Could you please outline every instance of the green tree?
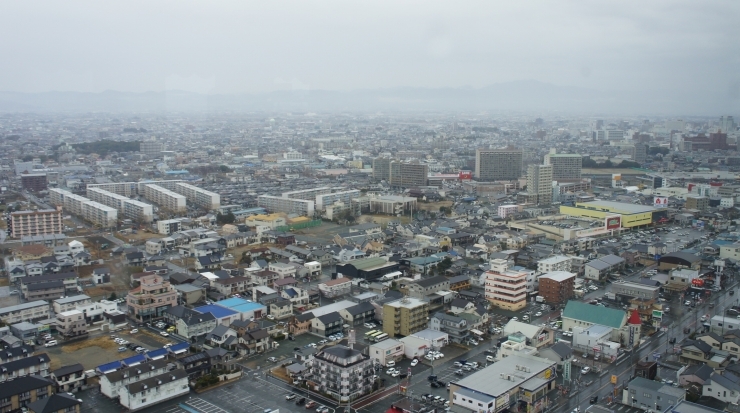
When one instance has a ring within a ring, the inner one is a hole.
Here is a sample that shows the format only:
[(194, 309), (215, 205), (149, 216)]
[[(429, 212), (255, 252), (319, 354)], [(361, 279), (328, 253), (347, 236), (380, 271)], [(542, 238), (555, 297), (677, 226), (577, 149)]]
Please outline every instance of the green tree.
[(240, 263), (243, 263), (249, 265), (251, 264), (253, 260), (250, 252), (248, 251), (246, 251), (242, 253), (242, 256), (240, 260)]
[(234, 214), (230, 210), (225, 214), (218, 213), (217, 216), (217, 223), (222, 225), (225, 224), (233, 224), (236, 220), (236, 218)]
[(232, 169), (225, 165), (220, 165), (219, 167), (219, 171), (222, 173), (228, 173), (232, 172)]
[(115, 292), (112, 292), (109, 297), (108, 299), (109, 301), (113, 301), (117, 299), (117, 296)]

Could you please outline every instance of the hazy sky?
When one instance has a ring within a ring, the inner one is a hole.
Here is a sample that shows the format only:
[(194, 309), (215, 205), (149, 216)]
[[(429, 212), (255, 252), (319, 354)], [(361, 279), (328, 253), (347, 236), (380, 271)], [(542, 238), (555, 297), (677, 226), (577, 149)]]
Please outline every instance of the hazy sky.
[(740, 1), (664, 1), (660, 0), (640, 1), (397, 1), (157, 1), (26, 1), (4, 0), (0, 4), (0, 90), (29, 92), (114, 90), (138, 92), (176, 89), (212, 93), (248, 93), (287, 89), (319, 89), (342, 90), (395, 87), (480, 87), (496, 83), (528, 79), (562, 85), (600, 89), (669, 90), (675, 88), (740, 94)]

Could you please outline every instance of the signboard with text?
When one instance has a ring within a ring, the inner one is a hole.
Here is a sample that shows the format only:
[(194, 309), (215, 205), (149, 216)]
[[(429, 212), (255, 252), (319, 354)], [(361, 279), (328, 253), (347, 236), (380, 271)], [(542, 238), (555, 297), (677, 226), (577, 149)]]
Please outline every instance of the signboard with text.
[(668, 203), (668, 198), (666, 197), (660, 197), (656, 196), (655, 198), (654, 196), (654, 207), (659, 208), (663, 208), (667, 207)]
[(607, 230), (611, 230), (618, 229), (621, 227), (621, 215), (612, 215), (614, 216), (609, 216), (605, 217), (605, 226)]
[(567, 360), (563, 362), (563, 376), (564, 380), (568, 380), (568, 382), (571, 378), (571, 361)]

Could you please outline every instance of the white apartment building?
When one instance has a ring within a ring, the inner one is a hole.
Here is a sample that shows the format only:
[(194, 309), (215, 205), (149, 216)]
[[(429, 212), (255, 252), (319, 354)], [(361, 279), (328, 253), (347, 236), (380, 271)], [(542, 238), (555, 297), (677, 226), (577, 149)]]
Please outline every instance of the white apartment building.
[(67, 212), (78, 216), (96, 225), (106, 228), (110, 228), (116, 225), (118, 217), (117, 210), (98, 202), (92, 201), (87, 198), (73, 194), (68, 191), (56, 188), (49, 189), (49, 198), (51, 203), (58, 206), (62, 206)]
[(131, 199), (125, 196), (94, 187), (87, 187), (87, 197), (94, 201), (116, 209), (127, 218), (147, 223), (153, 221), (153, 209), (151, 205)]
[(507, 260), (501, 259), (495, 259), (491, 261), (491, 270), (486, 272), (485, 291), (486, 298), (494, 305), (510, 311), (518, 311), (526, 306), (527, 290), (527, 272), (523, 271), (517, 271), (509, 269), (509, 264)]
[(131, 384), (157, 376), (167, 372), (167, 364), (170, 362), (166, 359), (159, 359), (118, 370), (106, 373), (100, 376), (99, 382), (100, 388), (100, 392), (107, 397), (113, 399), (117, 399), (122, 389)]
[(258, 206), (264, 208), (270, 212), (276, 212), (291, 213), (309, 217), (313, 217), (315, 209), (315, 202), (306, 200), (264, 195), (258, 196)]
[(348, 190), (344, 191), (340, 191), (326, 194), (322, 194), (316, 195), (315, 199), (315, 203), (316, 209), (321, 210), (326, 206), (335, 204), (336, 202), (340, 202), (346, 205), (350, 205), (352, 199), (358, 198), (361, 196), (361, 192), (358, 190)]
[(297, 199), (308, 200), (315, 200), (318, 196), (331, 194), (332, 189), (329, 187), (319, 187), (317, 188), (312, 188), (308, 189), (291, 191), (282, 193), (283, 198)]
[(545, 273), (557, 271), (562, 271), (571, 272), (571, 258), (563, 255), (556, 255), (539, 261), (537, 271), (540, 273)]
[(182, 220), (175, 218), (177, 219), (161, 220), (157, 221), (157, 229), (159, 234), (170, 235), (181, 230), (181, 226)]
[(51, 234), (62, 234), (64, 231), (64, 227), (61, 208), (55, 209), (18, 211), (10, 213), (10, 224), (11, 236), (17, 238), (25, 236), (31, 236)]
[(217, 210), (220, 206), (220, 195), (216, 193), (182, 182), (178, 182), (173, 187), (173, 191), (186, 197), (188, 201), (195, 205), (202, 207), (208, 210)]
[(86, 189), (96, 188), (128, 197), (135, 194), (139, 193), (138, 183), (134, 182), (110, 182), (112, 183), (94, 184), (88, 184)]
[(186, 371), (183, 369), (176, 369), (154, 377), (130, 384), (121, 389), (119, 397), (119, 403), (130, 411), (139, 410), (189, 393), (188, 378)]
[(284, 263), (279, 262), (275, 262), (268, 265), (268, 270), (274, 272), (278, 274), (278, 279), (283, 279), (289, 277), (294, 277), (296, 273), (296, 269), (294, 266)]
[(92, 300), (89, 296), (82, 294), (77, 295), (53, 300), (52, 305), (55, 313), (59, 313), (76, 309), (78, 306), (92, 303)]
[(502, 218), (506, 218), (518, 212), (520, 206), (516, 205), (500, 205), (497, 210), (497, 214)]
[(170, 211), (182, 213), (186, 211), (186, 197), (175, 192), (158, 185), (152, 184), (144, 185), (144, 194), (145, 198), (157, 204), (162, 208)]
[(316, 261), (311, 261), (303, 264), (303, 265), (308, 271), (308, 276), (312, 279), (317, 279), (322, 273), (322, 268), (321, 263), (320, 263)]
[(33, 322), (37, 320), (48, 319), (50, 316), (50, 307), (48, 302), (44, 300), (38, 300), (2, 308), (0, 308), (0, 318), (5, 324), (10, 325), (22, 322)]

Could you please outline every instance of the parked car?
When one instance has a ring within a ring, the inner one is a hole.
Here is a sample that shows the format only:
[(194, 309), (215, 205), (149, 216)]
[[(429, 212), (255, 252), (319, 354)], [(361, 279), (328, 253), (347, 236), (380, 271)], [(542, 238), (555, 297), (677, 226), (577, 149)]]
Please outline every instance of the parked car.
[(273, 363), (276, 362), (277, 362), (277, 358), (275, 357), (268, 357), (267, 359), (268, 361)]
[(135, 334), (139, 332), (139, 330), (137, 329), (132, 329), (130, 332), (130, 334)]
[(119, 347), (118, 350), (118, 352), (124, 352), (128, 350), (126, 347)]
[(302, 405), (306, 402), (306, 398), (304, 397), (301, 398), (296, 401), (296, 405)]
[(165, 331), (162, 331), (161, 333), (160, 331), (160, 335), (166, 337), (170, 336), (168, 335), (170, 334)]
[(289, 401), (295, 399), (297, 396), (294, 394), (292, 393), (287, 395), (286, 394), (285, 399)]
[(410, 366), (413, 367), (417, 365), (418, 363), (418, 359), (413, 359), (411, 362)]
[(581, 369), (581, 374), (585, 374), (584, 375), (589, 373), (590, 371), (590, 367), (586, 366)]
[(306, 409), (310, 409), (316, 406), (318, 404), (315, 401), (311, 400), (306, 403), (305, 406)]

